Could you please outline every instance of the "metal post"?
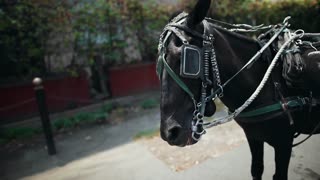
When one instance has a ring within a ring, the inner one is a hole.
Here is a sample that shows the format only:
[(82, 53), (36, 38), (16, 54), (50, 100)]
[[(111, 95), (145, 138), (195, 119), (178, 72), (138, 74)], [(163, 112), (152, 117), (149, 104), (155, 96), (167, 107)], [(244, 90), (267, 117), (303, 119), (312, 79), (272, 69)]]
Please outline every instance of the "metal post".
[(51, 125), (47, 108), (45, 93), (45, 91), (42, 85), (42, 79), (37, 77), (33, 79), (35, 94), (37, 101), (39, 111), (42, 123), (43, 130), (45, 135), (47, 147), (48, 147), (48, 153), (49, 155), (53, 155), (56, 154), (56, 150), (55, 145), (53, 138), (52, 132)]

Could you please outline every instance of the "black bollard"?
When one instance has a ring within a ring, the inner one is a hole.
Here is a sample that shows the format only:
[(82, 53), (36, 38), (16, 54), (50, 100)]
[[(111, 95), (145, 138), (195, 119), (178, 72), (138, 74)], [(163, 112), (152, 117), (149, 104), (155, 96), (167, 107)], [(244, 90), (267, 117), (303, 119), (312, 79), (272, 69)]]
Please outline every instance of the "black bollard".
[(56, 150), (55, 145), (53, 138), (51, 125), (47, 108), (47, 106), (44, 88), (43, 87), (41, 78), (34, 78), (33, 82), (34, 86), (35, 94), (37, 101), (39, 111), (43, 129), (45, 135), (47, 147), (48, 147), (48, 153), (49, 155), (53, 155), (56, 154)]

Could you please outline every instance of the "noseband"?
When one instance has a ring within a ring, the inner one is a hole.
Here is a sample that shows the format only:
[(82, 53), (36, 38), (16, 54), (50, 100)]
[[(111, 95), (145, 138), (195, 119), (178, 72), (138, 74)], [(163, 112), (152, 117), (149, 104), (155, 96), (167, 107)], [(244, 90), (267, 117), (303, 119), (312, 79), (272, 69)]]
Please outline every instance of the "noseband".
[[(216, 54), (213, 46), (214, 38), (213, 34), (209, 32), (209, 25), (206, 19), (202, 23), (205, 31), (201, 34), (187, 27), (185, 24), (188, 14), (183, 12), (176, 17), (165, 27), (163, 32), (160, 37), (158, 50), (160, 55), (157, 64), (157, 73), (160, 79), (164, 68), (179, 86), (189, 95), (193, 102), (194, 106), (194, 110), (191, 129), (192, 133), (192, 137), (195, 141), (199, 141), (202, 135), (206, 133), (203, 127), (204, 123), (203, 119), (207, 102), (214, 100), (217, 97), (223, 97), (223, 89), (221, 85), (220, 75), (216, 58)], [(171, 69), (166, 60), (166, 47), (168, 39), (173, 33), (182, 41), (183, 45), (182, 49), (180, 75), (182, 77), (196, 79), (201, 79), (202, 83), (200, 99), (197, 101), (194, 95), (188, 87), (172, 69)], [(189, 44), (188, 40), (183, 35), (181, 31), (183, 31), (197, 38), (202, 39), (203, 43), (203, 47), (201, 49)], [(210, 79), (210, 67), (211, 65), (212, 77)]]

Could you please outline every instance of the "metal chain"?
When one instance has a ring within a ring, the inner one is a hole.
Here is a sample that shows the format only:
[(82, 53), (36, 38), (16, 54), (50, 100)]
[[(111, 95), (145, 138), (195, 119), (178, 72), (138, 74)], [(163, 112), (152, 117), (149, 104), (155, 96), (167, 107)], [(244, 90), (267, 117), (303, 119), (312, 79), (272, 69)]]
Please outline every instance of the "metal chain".
[(206, 132), (203, 127), (203, 118), (205, 110), (207, 93), (207, 82), (209, 75), (209, 60), (210, 56), (209, 52), (207, 48), (205, 48), (204, 53), (204, 70), (202, 86), (201, 91), (201, 97), (200, 102), (196, 105), (195, 110), (193, 114), (193, 118), (191, 126), (192, 136), (192, 137), (195, 141), (199, 141), (202, 135)]
[[(193, 116), (192, 124), (191, 125), (192, 137), (195, 141), (199, 141), (200, 140), (202, 135), (204, 135), (206, 132), (204, 128), (203, 127), (204, 122), (203, 117), (199, 111), (200, 106), (197, 106), (197, 109), (194, 111)], [(199, 103), (198, 105), (200, 105)]]
[[(218, 65), (216, 57), (215, 49), (214, 48), (212, 44), (211, 55), (211, 62), (213, 77), (216, 82), (216, 85), (219, 90), (220, 88), (220, 91), (218, 95), (219, 98), (223, 97), (223, 87), (221, 85), (221, 81)], [(212, 41), (214, 41), (214, 38), (212, 34)], [(215, 94), (213, 94), (214, 97), (218, 96)]]
[[(195, 109), (193, 116), (192, 124), (191, 125), (192, 137), (195, 141), (199, 141), (202, 135), (206, 133), (206, 132), (203, 127), (204, 122), (203, 117), (204, 117), (205, 109), (207, 101), (207, 90), (208, 84), (212, 85), (212, 82), (209, 77), (210, 75), (210, 70), (209, 63), (211, 56), (211, 51), (213, 42), (213, 38), (209, 38), (212, 36), (207, 36), (207, 38), (203, 40), (203, 49), (204, 47), (203, 54), (203, 65), (204, 63), (203, 70), (203, 76), (201, 92), (201, 97), (200, 101)], [(208, 27), (207, 21), (203, 21), (204, 25), (204, 34), (206, 37), (206, 31)]]
[(203, 76), (204, 83), (208, 83), (211, 84), (213, 83), (209, 80), (208, 76), (209, 78), (209, 65), (210, 53), (210, 49), (207, 48), (209, 47), (203, 47), (205, 48), (203, 52), (204, 58), (204, 78)]

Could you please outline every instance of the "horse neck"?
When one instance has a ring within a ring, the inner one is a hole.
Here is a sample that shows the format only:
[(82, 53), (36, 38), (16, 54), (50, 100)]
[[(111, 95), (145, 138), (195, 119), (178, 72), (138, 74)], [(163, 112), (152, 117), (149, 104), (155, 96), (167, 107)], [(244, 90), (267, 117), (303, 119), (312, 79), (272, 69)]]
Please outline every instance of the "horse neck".
[[(215, 46), (221, 79), (222, 83), (226, 82), (226, 81), (236, 73), (260, 50), (260, 46), (258, 42), (252, 39), (250, 39), (244, 36), (229, 32), (223, 29), (215, 29), (216, 33), (215, 38)], [(230, 109), (233, 110), (241, 106), (254, 91), (259, 84), (262, 78), (267, 67), (266, 62), (259, 61), (252, 66), (252, 68), (245, 70), (241, 73), (227, 85), (224, 89), (224, 97), (221, 99), (226, 106)], [(254, 107), (254, 103), (258, 103), (256, 100), (253, 104)]]

